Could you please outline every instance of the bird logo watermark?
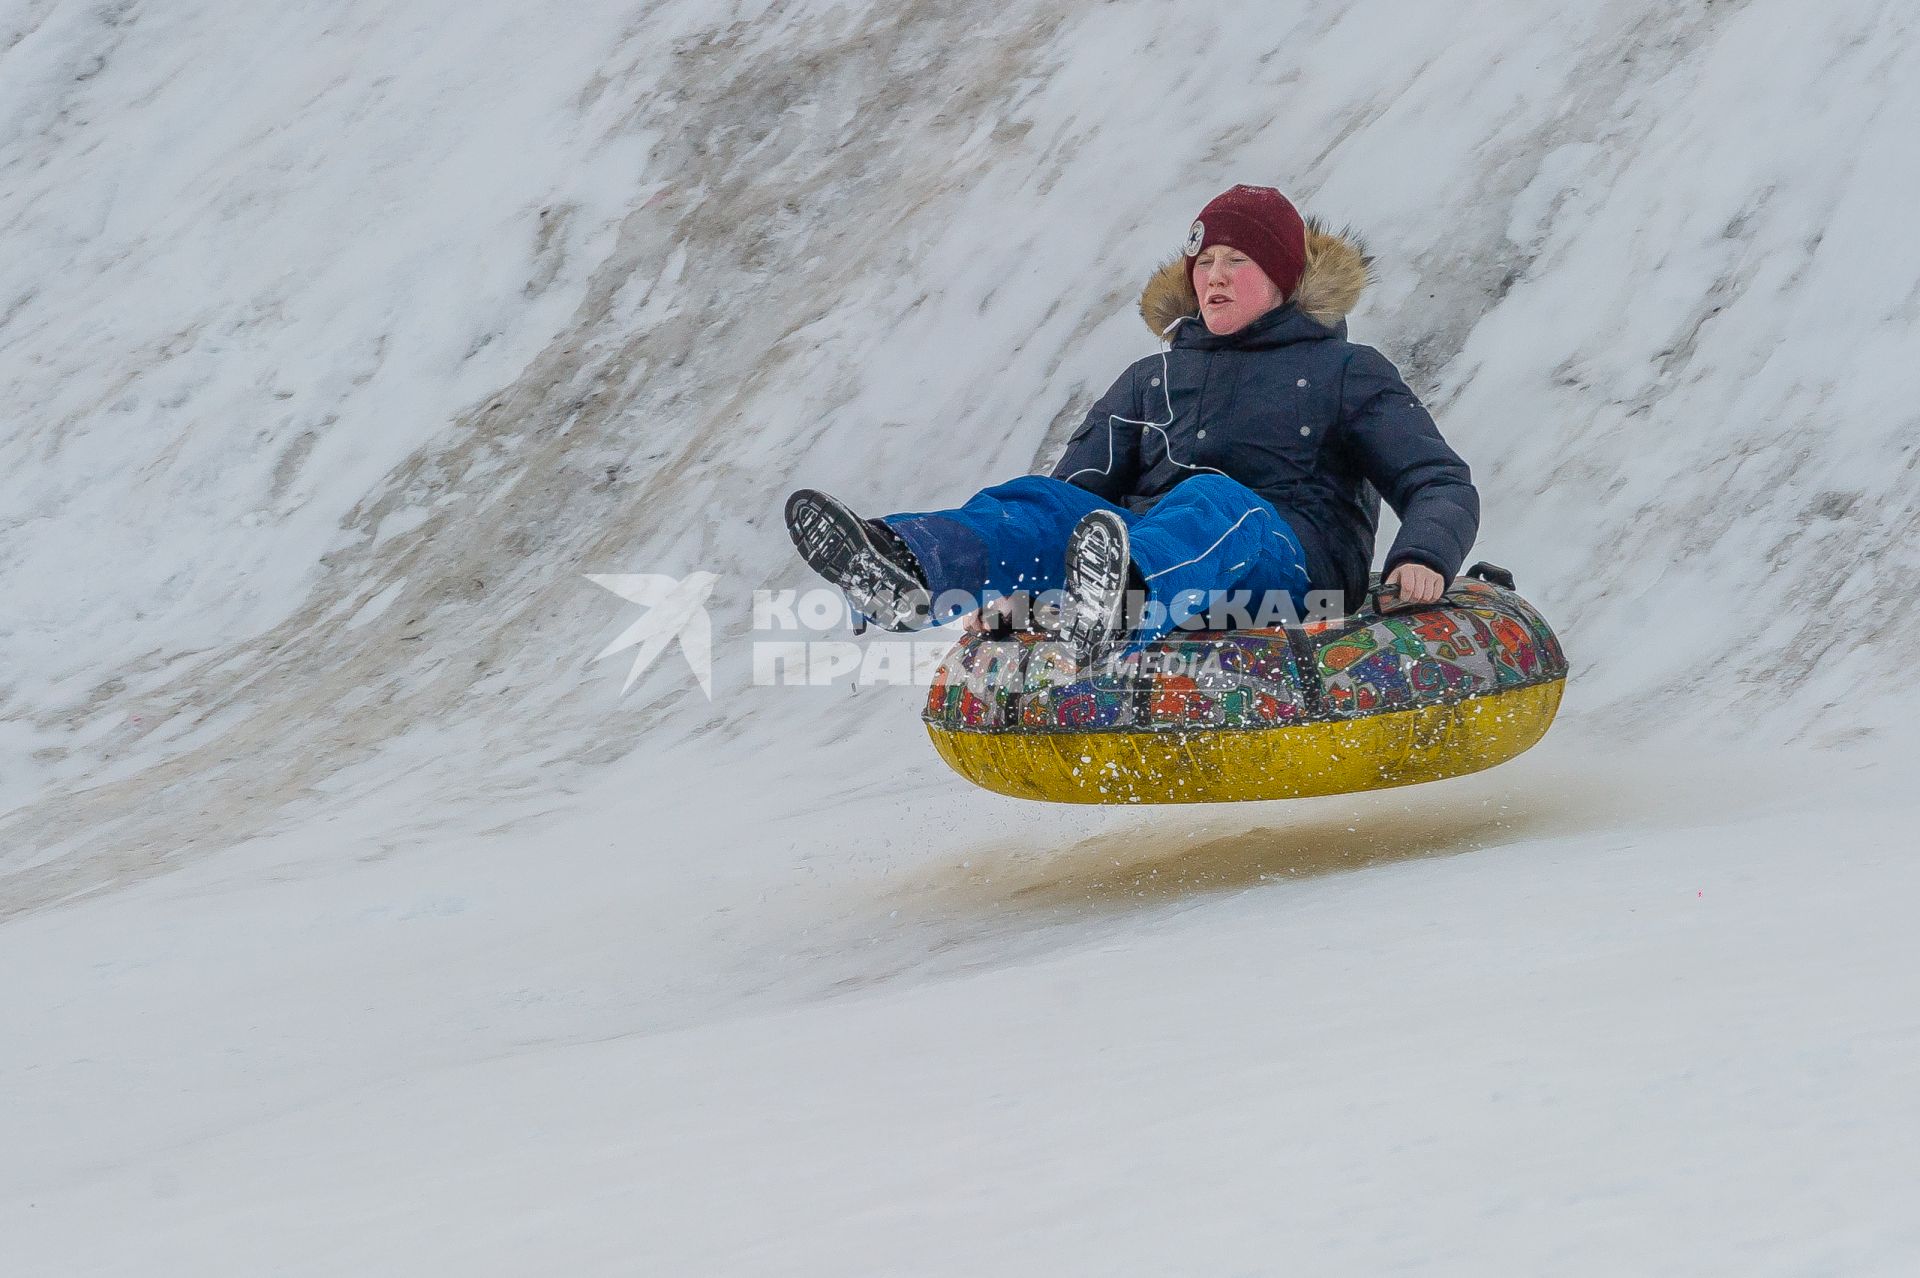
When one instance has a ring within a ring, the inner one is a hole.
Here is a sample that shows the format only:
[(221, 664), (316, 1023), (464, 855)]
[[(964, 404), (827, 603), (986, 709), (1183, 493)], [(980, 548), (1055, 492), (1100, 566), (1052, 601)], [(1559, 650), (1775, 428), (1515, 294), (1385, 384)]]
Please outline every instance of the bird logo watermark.
[(681, 579), (659, 574), (584, 574), (589, 580), (647, 610), (594, 657), (595, 662), (632, 648), (637, 648), (622, 689), (623, 695), (675, 640), (707, 699), (712, 700), (712, 626), (705, 605), (720, 577), (716, 573), (697, 571)]

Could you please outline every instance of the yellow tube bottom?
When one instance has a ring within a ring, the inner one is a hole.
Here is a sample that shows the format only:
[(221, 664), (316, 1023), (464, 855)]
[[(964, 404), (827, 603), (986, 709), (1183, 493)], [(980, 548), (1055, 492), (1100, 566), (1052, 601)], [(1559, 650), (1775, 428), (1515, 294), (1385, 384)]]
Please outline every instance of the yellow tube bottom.
[(1505, 762), (1534, 745), (1546, 732), (1557, 712), (1565, 681), (1555, 681), (1439, 704), (1345, 719), (1259, 729), (1134, 732), (958, 732), (927, 725), (934, 746), (955, 772), (985, 788), (1011, 797), (1058, 802), (1101, 804), (1209, 802), (1300, 798), (1402, 786), (1468, 774)]

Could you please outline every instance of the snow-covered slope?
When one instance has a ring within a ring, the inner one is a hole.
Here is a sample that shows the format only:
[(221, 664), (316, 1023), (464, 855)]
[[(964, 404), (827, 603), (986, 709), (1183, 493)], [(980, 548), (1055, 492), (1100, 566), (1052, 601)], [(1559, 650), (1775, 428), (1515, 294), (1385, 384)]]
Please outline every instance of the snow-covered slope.
[[(1297, 961), (1326, 945), (1383, 1019), (1350, 1038), (1323, 1005), (1260, 1001), (1290, 965), (1224, 983), (1214, 1049), (1156, 1065), (1142, 1096), (1163, 1106), (1195, 1068), (1219, 1082), (1187, 1116), (1246, 1105), (1278, 1052), (1292, 1084), (1392, 1050), (1435, 929), (1463, 986), (1505, 973), (1549, 943), (1484, 902), (1553, 900), (1577, 968), (1521, 982), (1516, 1004), (1593, 1009), (1538, 1087), (1593, 1107), (1566, 1138), (1617, 1140), (1606, 1158), (1477, 1181), (1490, 1222), (1607, 1199), (1631, 1222), (1670, 1187), (1620, 1170), (1674, 1153), (1610, 1121), (1638, 1074), (1582, 1091), (1562, 1069), (1581, 1047), (1632, 1039), (1654, 1073), (1719, 1052), (1700, 1087), (1792, 1071), (1890, 1097), (1912, 1025), (1876, 1022), (1873, 1002), (1794, 1020), (1795, 999), (1836, 999), (1893, 960), (1871, 846), (1905, 822), (1860, 789), (1911, 744), (1917, 421), (1920, 243), (1905, 230), (1920, 184), (1907, 133), (1920, 112), (1920, 25), (1894, 3), (1516, 6), (728, 3), (453, 4), (260, 6), (0, 0), (0, 917), (9, 971), (6, 1209), (53, 1273), (78, 1224), (149, 1188), (161, 1201), (92, 1240), (103, 1265), (170, 1233), (178, 1269), (365, 1268), (365, 1254), (303, 1250), (296, 1231), (222, 1227), (312, 1188), (256, 1175), (290, 1142), (365, 1194), (405, 1195), (377, 1171), (442, 1183), (447, 1230), (493, 1218), (526, 1245), (491, 1262), (528, 1269), (565, 1221), (574, 1268), (630, 1272), (639, 1235), (594, 1209), (592, 1169), (614, 1148), (654, 1170), (697, 1146), (794, 1169), (828, 1132), (730, 1097), (724, 1071), (676, 1109), (661, 1075), (788, 1043), (872, 1045), (838, 1062), (848, 1094), (933, 1050), (917, 1025), (1003, 1003), (1036, 1025), (1064, 1001), (1083, 1036), (980, 1051), (1009, 1131), (1044, 1111), (1083, 1115), (1065, 1136), (1096, 1223), (1118, 1211), (1109, 1137), (1147, 1121), (1067, 1094), (1140, 1008), (1210, 981), (1226, 934)], [(1486, 778), (1388, 796), (1196, 814), (1049, 812), (963, 791), (920, 739), (913, 689), (750, 687), (750, 591), (806, 585), (777, 526), (779, 496), (803, 482), (877, 508), (929, 508), (1041, 460), (1118, 367), (1152, 347), (1131, 300), (1205, 198), (1234, 181), (1271, 181), (1368, 238), (1380, 275), (1352, 328), (1399, 360), (1483, 482), (1482, 544), (1561, 627), (1576, 669), (1562, 724), (1537, 757)], [(966, 1069), (932, 1079), (919, 1112), (952, 1158), (914, 1162), (912, 1194), (770, 1208), (732, 1263), (830, 1261), (907, 1202), (958, 1202), (952, 1221), (1055, 1242), (999, 1187), (945, 1200), (995, 1164), (964, 1152)], [(1635, 1007), (1687, 1012), (1644, 966), (1699, 967), (1726, 997), (1759, 997), (1723, 967), (1826, 864), (1837, 871), (1778, 1005), (1646, 1048)], [(591, 660), (631, 611), (581, 574), (716, 572), (714, 699), (666, 659), (621, 697), (622, 663)], [(509, 1137), (444, 1150), (432, 1115), (329, 1143), (339, 1106), (428, 1110), (427, 1095), (517, 1112), (567, 1078), (586, 1092), (565, 1124), (611, 1124), (516, 1167)], [(1719, 875), (1744, 884), (1698, 932), (1676, 922), (1647, 950), (1596, 921)], [(1783, 1215), (1782, 1268), (1912, 1258), (1916, 1242)], [(1370, 1191), (1411, 1196), (1422, 1173), (1385, 1130), (1309, 1209), (1331, 1220)], [(1872, 1176), (1912, 1172), (1889, 1150), (1840, 1142), (1832, 1183), (1873, 1219)], [(1473, 1071), (1466, 1038), (1439, 1035), (1431, 1078), (1383, 1077), (1414, 1113)], [(1525, 1123), (1427, 1134), (1443, 1156), (1512, 1163)], [(1294, 885), (1306, 870), (1497, 845), (1501, 853)], [(1411, 1246), (1300, 1253), (1367, 1266), (1449, 1259), (1445, 1237)], [(1802, 1156), (1867, 1111), (1831, 1105), (1779, 1138)], [(1726, 1176), (1750, 1154), (1723, 1113), (1695, 1172)], [(1227, 1035), (1225, 1019), (1284, 1013), (1302, 1035)], [(1279, 1196), (1316, 1182), (1311, 1160), (1258, 1168)], [(1479, 1023), (1493, 1053), (1534, 1023), (1513, 1009)], [(1721, 1227), (1760, 1221), (1757, 1196), (1712, 1198)], [(396, 1219), (365, 1237), (448, 1259)], [(1176, 1168), (1175, 1203), (1215, 1182)], [(1836, 1032), (1882, 1045), (1830, 1060)], [(1125, 906), (1087, 884), (1114, 865)]]

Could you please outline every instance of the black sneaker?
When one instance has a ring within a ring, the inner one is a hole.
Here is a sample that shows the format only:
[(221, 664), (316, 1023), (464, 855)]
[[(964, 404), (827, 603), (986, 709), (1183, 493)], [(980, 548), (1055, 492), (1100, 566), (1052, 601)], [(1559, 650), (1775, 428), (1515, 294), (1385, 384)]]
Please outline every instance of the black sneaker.
[(906, 544), (883, 523), (861, 519), (837, 499), (818, 491), (802, 489), (791, 494), (785, 506), (786, 525), (798, 552), (809, 566), (847, 594), (853, 608), (882, 627), (899, 633), (924, 628), (931, 621), (929, 592), (921, 568)]
[(1074, 528), (1067, 543), (1064, 598), (1056, 634), (1082, 667), (1092, 663), (1120, 644), (1126, 634), (1125, 607), (1130, 571), (1128, 530), (1118, 513), (1098, 509), (1083, 517)]

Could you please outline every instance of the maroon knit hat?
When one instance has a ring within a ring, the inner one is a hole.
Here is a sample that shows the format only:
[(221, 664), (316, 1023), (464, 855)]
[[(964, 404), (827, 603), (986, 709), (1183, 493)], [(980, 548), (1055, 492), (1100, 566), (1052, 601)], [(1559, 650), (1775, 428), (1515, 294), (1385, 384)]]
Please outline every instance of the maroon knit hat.
[(1304, 273), (1306, 254), (1305, 223), (1294, 205), (1276, 188), (1236, 185), (1209, 202), (1191, 226), (1185, 248), (1189, 275), (1195, 257), (1207, 247), (1221, 245), (1238, 250), (1252, 259), (1279, 289), (1283, 301), (1292, 297)]

